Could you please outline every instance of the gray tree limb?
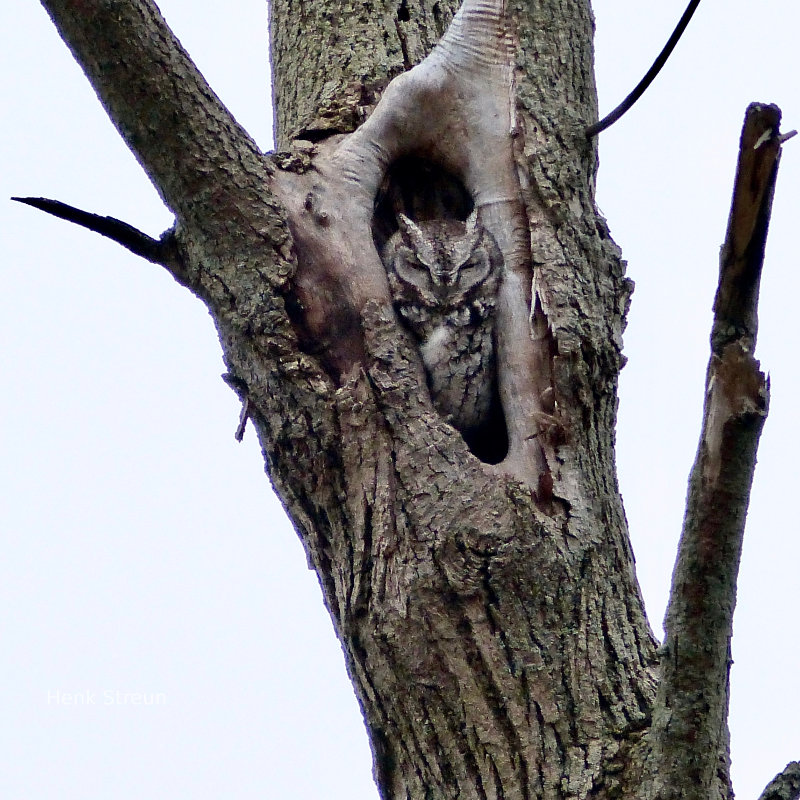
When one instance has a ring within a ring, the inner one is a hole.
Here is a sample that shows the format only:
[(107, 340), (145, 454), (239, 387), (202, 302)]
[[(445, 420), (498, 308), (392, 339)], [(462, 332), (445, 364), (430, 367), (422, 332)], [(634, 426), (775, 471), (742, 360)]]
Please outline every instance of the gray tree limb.
[(134, 254), (153, 262), (169, 268), (172, 273), (180, 273), (174, 239), (174, 233), (171, 229), (167, 231), (158, 239), (153, 238), (129, 224), (114, 217), (97, 215), (74, 207), (62, 202), (45, 198), (29, 198), (11, 197), (13, 201), (22, 203), (100, 234), (116, 242)]
[[(732, 207), (720, 260), (720, 276), (715, 304), (702, 431), (696, 459), (690, 478), (686, 512), (666, 617), (659, 687), (651, 733), (656, 748), (655, 768), (661, 797), (708, 798), (720, 775), (727, 774), (730, 646), (739, 562), (758, 442), (768, 409), (769, 384), (753, 355), (757, 331), (757, 299), (767, 231), (782, 140), (779, 133), (780, 113), (777, 107), (754, 104), (748, 108), (742, 132)], [(688, 780), (690, 788), (677, 789), (679, 782)]]
[(223, 174), (240, 164), (263, 180), (267, 166), (262, 154), (216, 96), (166, 24), (155, 3), (145, 0), (43, 0), (43, 5), (85, 73), (116, 128), (147, 173), (167, 206), (183, 221), (201, 217), (207, 220), (223, 216), (229, 209), (214, 214)]
[[(269, 161), (214, 94), (150, 0), (43, 0), (43, 5), (88, 78), (115, 126), (176, 218), (175, 239), (181, 261), (190, 266), (177, 277), (214, 309), (229, 309), (232, 303), (243, 316), (260, 326), (269, 315), (268, 307), (276, 302), (276, 292), (293, 268), (290, 259), (291, 243), (280, 206), (269, 191), (272, 168)], [(271, 265), (271, 298), (260, 294), (265, 303), (254, 305), (254, 296), (242, 294), (243, 277), (233, 274), (251, 260), (247, 253), (259, 246)], [(240, 253), (230, 248), (231, 241), (239, 243)], [(223, 238), (227, 245), (218, 249)]]

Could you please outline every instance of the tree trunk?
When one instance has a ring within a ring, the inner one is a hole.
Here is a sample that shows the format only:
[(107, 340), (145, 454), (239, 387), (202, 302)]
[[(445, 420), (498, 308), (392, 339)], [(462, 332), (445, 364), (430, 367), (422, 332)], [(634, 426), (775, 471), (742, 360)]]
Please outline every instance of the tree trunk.
[[(658, 650), (643, 609), (615, 473), (614, 438), (622, 334), (632, 283), (593, 199), (597, 148), (585, 131), (597, 118), (592, 59), (593, 20), (588, 0), (507, 4), (498, 0), (407, 0), (399, 4), (274, 0), (271, 12), (278, 152), (264, 157), (215, 97), (149, 0), (42, 0), (118, 128), (176, 216), (175, 228), (159, 242), (136, 239), (137, 252), (162, 264), (207, 304), (217, 325), (231, 384), (258, 432), (270, 474), (318, 576), (363, 711), (373, 750), (376, 781), (383, 798), (728, 798), (727, 677), (736, 570), (758, 435), (766, 415), (767, 387), (753, 357), (757, 283), (780, 145), (776, 108), (751, 108), (743, 135), (743, 152), (758, 154), (743, 162), (724, 255), (705, 419), (667, 623), (667, 642)], [(502, 431), (497, 441), (471, 441), (435, 410), (419, 348), (394, 311), (381, 252), (398, 224), (393, 191), (419, 203), (455, 192), (497, 244), (503, 273), (496, 299), (497, 399)]]

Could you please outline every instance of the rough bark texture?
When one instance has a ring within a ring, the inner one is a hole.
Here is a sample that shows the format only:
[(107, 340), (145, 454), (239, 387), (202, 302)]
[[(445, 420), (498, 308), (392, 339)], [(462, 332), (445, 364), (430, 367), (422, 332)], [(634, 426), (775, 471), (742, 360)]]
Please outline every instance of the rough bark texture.
[[(631, 290), (620, 254), (594, 204), (595, 147), (584, 134), (596, 117), (592, 49), (593, 20), (588, 0), (469, 0), (457, 15), (454, 0), (353, 3), (324, 0), (277, 0), (270, 6), (279, 154), (262, 155), (206, 85), (149, 0), (42, 0), (118, 127), (176, 216), (174, 275), (206, 302), (217, 325), (230, 377), (259, 433), (270, 475), (316, 571), (360, 701), (373, 747), (376, 780), (383, 798), (645, 798), (730, 796), (724, 723), (730, 614), (724, 615), (705, 678), (717, 684), (692, 711), (700, 729), (722, 731), (712, 742), (670, 722), (678, 690), (699, 691), (697, 675), (680, 664), (673, 638), (703, 626), (706, 606), (681, 611), (676, 597), (699, 591), (697, 572), (677, 570), (674, 626), (661, 664), (638, 590), (613, 459), (622, 329)], [(432, 163), (459, 182), (503, 253), (505, 276), (498, 295), (500, 393), (510, 447), (498, 464), (482, 463), (433, 408), (417, 350), (396, 319), (375, 235), (376, 201), (393, 167), (405, 157)], [(718, 499), (697, 499), (687, 519), (682, 556), (711, 541), (713, 550), (737, 553), (765, 394), (747, 346), (721, 353), (717, 387), (739, 386), (747, 397), (732, 405), (734, 422), (748, 428), (746, 445), (731, 440), (709, 401), (711, 456), (736, 463), (732, 483), (742, 513), (723, 531), (693, 525)], [(720, 595), (732, 613), (736, 581), (730, 579)]]
[[(485, 189), (468, 155), (456, 165), (483, 212), (499, 217), (497, 241), (506, 240), (506, 264), (518, 264), (520, 287), (534, 279), (545, 378), (555, 397), (545, 464), (527, 462), (515, 472), (522, 485), (471, 459), (457, 436), (430, 415), (414, 353), (400, 347), (391, 317), (377, 307), (366, 322), (366, 377), (357, 371), (337, 390), (343, 441), (352, 445), (342, 454), (346, 519), (331, 527), (330, 555), (311, 545), (309, 556), (324, 576), (328, 560), (337, 566), (327, 599), (345, 643), (375, 749), (377, 777), (387, 796), (558, 797), (610, 790), (617, 782), (608, 766), (647, 723), (654, 690), (654, 644), (640, 605), (613, 467), (613, 432), (622, 317), (629, 291), (618, 254), (593, 206), (594, 154), (583, 133), (595, 113), (591, 71), (591, 19), (588, 4), (554, 5), (520, 9), (496, 38), (518, 31), (519, 43), (510, 42), (515, 76), (489, 41), (462, 66), (457, 38), (437, 52), (423, 73), (434, 102), (413, 93), (415, 73), (387, 101), (390, 111), (408, 103), (401, 117), (384, 123), (381, 106), (352, 143), (334, 144), (339, 160), (357, 160), (358, 187), (364, 183), (372, 152), (356, 150), (361, 139), (376, 140), (392, 156), (413, 148), (428, 155), (443, 138), (449, 151), (486, 149), (489, 134), (494, 155), (505, 148), (516, 163), (513, 188)], [(473, 114), (455, 129), (436, 123), (436, 84), (463, 69), (469, 74), (457, 97)], [(491, 117), (469, 83), (496, 81), (494, 101), (506, 94), (514, 102), (499, 130), (473, 131)], [(553, 484), (548, 497), (537, 504), (537, 467), (546, 469)], [(317, 491), (309, 528), (333, 516)], [(527, 235), (521, 247), (515, 240), (513, 216), (521, 201)], [(512, 330), (505, 348), (519, 350), (530, 335), (525, 324)], [(344, 191), (325, 211), (329, 231), (340, 223), (334, 216), (346, 199)], [(279, 27), (302, 24), (296, 16), (273, 17), (273, 37), (286, 36)], [(369, 42), (394, 36), (395, 18), (386, 29), (366, 37)], [(299, 59), (290, 76), (308, 67), (308, 81), (316, 77), (309, 61)], [(537, 88), (545, 75), (559, 78), (546, 94)], [(296, 241), (303, 242), (311, 225), (295, 222)], [(491, 25), (492, 4), (484, 3), (482, 23)], [(413, 145), (404, 144), (405, 124), (418, 138)], [(304, 302), (309, 303), (319, 282), (315, 274)], [(441, 61), (448, 67), (443, 77), (432, 71)], [(367, 197), (378, 188), (367, 180)], [(514, 85), (527, 89), (513, 99)], [(498, 68), (485, 70), (483, 57)]]
[(444, 33), (459, 5), (455, 0), (413, 2), (378, 0), (371, 2), (346, 1), (335, 4), (299, 0), (276, 0), (270, 5), (271, 23), (271, 50), (274, 73), (276, 133), (279, 150), (298, 137), (314, 140), (336, 133), (351, 132), (364, 121), (390, 79), (423, 59)]

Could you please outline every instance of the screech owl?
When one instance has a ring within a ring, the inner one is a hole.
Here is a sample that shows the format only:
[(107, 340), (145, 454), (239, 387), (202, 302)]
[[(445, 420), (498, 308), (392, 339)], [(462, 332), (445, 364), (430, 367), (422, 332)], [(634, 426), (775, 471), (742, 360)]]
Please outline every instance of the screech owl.
[(466, 221), (450, 220), (413, 221), (402, 214), (398, 215), (399, 230), (387, 240), (383, 254), (394, 305), (400, 317), (417, 340), (434, 406), (453, 426), (463, 433), (475, 430), (487, 421), (496, 394), (494, 329), (496, 297), (502, 271), (502, 255), (492, 235), (480, 225), (475, 210)]

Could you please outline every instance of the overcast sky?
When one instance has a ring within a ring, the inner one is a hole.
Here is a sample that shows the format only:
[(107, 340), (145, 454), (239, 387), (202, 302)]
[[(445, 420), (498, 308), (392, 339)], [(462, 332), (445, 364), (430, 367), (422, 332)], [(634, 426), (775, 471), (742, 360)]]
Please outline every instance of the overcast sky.
[[(252, 431), (237, 445), (238, 400), (219, 378), (223, 365), (214, 329), (203, 306), (162, 271), (95, 235), (3, 199), (13, 195), (47, 196), (127, 221), (157, 236), (172, 219), (121, 141), (40, 6), (32, 0), (4, 0), (0, 9), (3, 126), (0, 135), (0, 218), (2, 313), (0, 317), (0, 471), (0, 620), (3, 648), (0, 658), (0, 796), (27, 800), (215, 797), (376, 800), (367, 737), (314, 576), (263, 472), (263, 462)], [(619, 475), (650, 620), (659, 635), (699, 428), (718, 253), (727, 220), (741, 121), (749, 101), (777, 102), (784, 110), (784, 131), (800, 125), (800, 12), (790, 0), (705, 0), (666, 69), (632, 112), (602, 136), (598, 200), (637, 285), (626, 334), (618, 435)], [(745, 541), (735, 625), (731, 715), (733, 774), (738, 798), (755, 798), (774, 774), (800, 755), (798, 579), (800, 524), (791, 504), (798, 494), (798, 249), (800, 136), (785, 147), (766, 258), (757, 355), (772, 377), (772, 403), (761, 445)], [(215, 90), (265, 150), (271, 147), (266, 10), (261, 0), (162, 0), (160, 8)], [(612, 109), (640, 78), (682, 14), (684, 1), (596, 0), (598, 83), (602, 113)]]

